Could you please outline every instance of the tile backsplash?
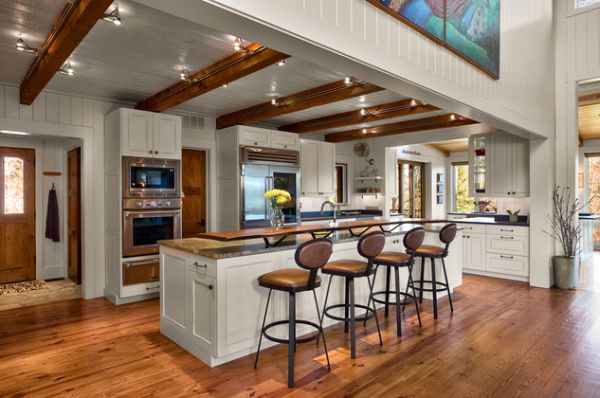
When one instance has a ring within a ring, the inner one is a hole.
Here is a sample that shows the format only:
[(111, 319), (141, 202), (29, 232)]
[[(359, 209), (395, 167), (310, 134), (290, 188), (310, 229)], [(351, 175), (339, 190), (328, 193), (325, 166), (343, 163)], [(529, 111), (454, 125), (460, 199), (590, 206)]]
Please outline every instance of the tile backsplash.
[(507, 214), (507, 210), (515, 211), (520, 210), (520, 215), (529, 215), (530, 211), (530, 198), (496, 198), (497, 214)]

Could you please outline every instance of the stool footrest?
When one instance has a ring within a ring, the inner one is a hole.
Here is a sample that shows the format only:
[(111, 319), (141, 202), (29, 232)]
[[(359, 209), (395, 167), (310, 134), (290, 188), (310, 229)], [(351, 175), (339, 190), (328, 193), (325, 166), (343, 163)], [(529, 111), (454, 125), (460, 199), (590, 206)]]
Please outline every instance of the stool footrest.
[[(391, 296), (395, 296), (396, 292), (394, 291), (378, 291), (372, 293), (372, 300), (377, 303), (384, 304), (386, 304), (385, 300), (374, 298), (376, 297), (374, 296), (387, 294)], [(407, 294), (404, 292), (399, 292), (400, 296), (404, 297), (404, 301), (400, 301), (400, 305), (402, 305), (406, 303), (413, 303), (415, 299), (412, 295), (413, 294)], [(388, 301), (387, 304), (390, 305), (396, 305), (396, 301)], [(407, 301), (407, 300), (409, 298), (413, 300)]]
[[(285, 339), (274, 337), (268, 334), (267, 331), (271, 328), (276, 326), (289, 324), (289, 320), (279, 320), (281, 321), (276, 321), (269, 324), (264, 327), (261, 332), (262, 332), (263, 336), (269, 340), (282, 344), (289, 344), (289, 339)], [(296, 320), (294, 323), (299, 324), (309, 325), (317, 330), (317, 334), (310, 336), (300, 338), (296, 337), (296, 343), (305, 343), (316, 340), (320, 336), (321, 330), (320, 326), (316, 323), (305, 320)]]
[[(437, 292), (446, 291), (449, 287), (449, 285), (443, 282), (436, 281), (434, 285), (434, 282), (430, 280), (422, 280), (424, 281), (415, 281), (414, 285), (414, 289), (418, 291), (433, 292), (434, 290)], [(420, 284), (421, 282), (424, 284), (428, 284), (433, 285), (429, 288), (421, 287)], [(434, 289), (433, 287), (435, 284), (436, 288)]]
[[(326, 307), (323, 311), (323, 315), (327, 316), (328, 318), (340, 321), (349, 321), (352, 319), (349, 317), (347, 318), (343, 316), (338, 316), (330, 314), (327, 312), (333, 309), (340, 308), (350, 308), (350, 305), (342, 304), (331, 305)], [(373, 309), (361, 304), (355, 304), (353, 307), (363, 309), (366, 311), (363, 315), (355, 316), (355, 321), (362, 321), (370, 319), (374, 316), (374, 311)]]

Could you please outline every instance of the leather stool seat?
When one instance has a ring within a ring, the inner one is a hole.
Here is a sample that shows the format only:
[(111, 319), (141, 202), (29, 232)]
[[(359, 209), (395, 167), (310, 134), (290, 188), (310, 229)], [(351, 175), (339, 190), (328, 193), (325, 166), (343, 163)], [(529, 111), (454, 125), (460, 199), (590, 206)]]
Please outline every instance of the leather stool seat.
[(446, 255), (446, 249), (442, 247), (431, 245), (422, 245), (421, 247), (416, 250), (416, 256), (421, 257), (441, 257)]
[(407, 263), (412, 260), (410, 255), (406, 253), (398, 252), (383, 252), (374, 259), (375, 264), (392, 266), (396, 266), (399, 264)]
[[(300, 269), (289, 268), (270, 272), (259, 277), (258, 280), (260, 286), (276, 290), (297, 292), (306, 291), (308, 288), (310, 272)], [(319, 287), (321, 282), (321, 277), (316, 276), (314, 288)]]
[(323, 268), (322, 271), (325, 274), (352, 277), (358, 277), (362, 276), (366, 273), (369, 268), (368, 263), (363, 261), (355, 260), (339, 260), (337, 261), (328, 262)]

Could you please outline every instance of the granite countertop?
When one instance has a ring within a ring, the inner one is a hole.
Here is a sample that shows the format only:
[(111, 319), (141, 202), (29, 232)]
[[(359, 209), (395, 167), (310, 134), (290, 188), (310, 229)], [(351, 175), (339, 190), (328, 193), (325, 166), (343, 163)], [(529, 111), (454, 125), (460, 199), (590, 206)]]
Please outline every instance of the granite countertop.
[[(197, 238), (191, 238), (172, 240), (158, 241), (159, 245), (201, 256), (219, 260), (224, 259), (257, 254), (290, 250), (294, 250), (298, 245), (311, 239), (310, 235), (297, 235), (286, 238), (283, 242), (276, 246), (267, 247), (262, 239), (253, 239), (238, 241), (222, 242), (213, 240)], [(394, 236), (403, 235), (410, 230), (419, 226), (423, 226), (427, 232), (438, 233), (445, 224), (436, 224), (419, 225), (415, 224), (402, 224), (393, 232), (385, 235), (388, 236)], [(359, 237), (352, 237), (349, 232), (344, 230), (336, 232), (328, 237), (334, 244), (346, 242), (358, 241)]]
[(492, 217), (474, 217), (472, 218), (468, 218), (456, 220), (453, 220), (453, 222), (458, 223), (485, 224), (483, 225), (506, 225), (515, 226), (528, 227), (530, 223), (526, 222), (518, 222), (500, 221), (496, 220)]

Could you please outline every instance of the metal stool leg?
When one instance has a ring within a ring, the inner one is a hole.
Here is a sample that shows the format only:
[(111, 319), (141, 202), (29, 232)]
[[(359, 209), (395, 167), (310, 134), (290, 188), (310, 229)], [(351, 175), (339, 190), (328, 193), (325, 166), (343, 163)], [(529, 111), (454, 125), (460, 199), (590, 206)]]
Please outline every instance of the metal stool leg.
[(447, 290), (449, 301), (451, 312), (453, 312), (453, 304), (450, 291), (449, 282), (445, 265), (444, 258), (442, 258), (442, 267), (446, 283), (447, 287), (446, 291)]
[(385, 304), (385, 308), (384, 313), (386, 318), (388, 317), (389, 313), (389, 301), (390, 281), (390, 273), (391, 271), (389, 266), (387, 266), (386, 269), (386, 283)]
[[(333, 278), (330, 274), (329, 278), (328, 287), (326, 293), (325, 299), (322, 312), (319, 319), (321, 327), (324, 319), (325, 313), (325, 309), (327, 305), (328, 298), (330, 290), (331, 284)], [(316, 343), (317, 347), (318, 346), (320, 337), (320, 334), (317, 338)]]
[[(375, 318), (378, 334), (380, 342), (380, 345), (383, 345), (383, 343), (379, 325), (377, 312), (376, 305), (375, 301), (372, 301), (373, 305), (374, 316)], [(370, 290), (369, 293), (369, 298), (373, 297), (372, 296), (375, 280), (375, 275), (374, 275), (372, 283), (369, 277), (367, 277), (367, 282), (368, 280)], [(367, 303), (367, 308), (369, 308), (370, 304), (370, 300), (368, 304)], [(365, 324), (366, 322), (366, 315), (368, 314), (365, 314)]]
[(269, 289), (269, 292), (265, 310), (263, 321), (260, 334), (258, 347), (255, 360), (254, 367), (256, 370), (259, 357), (260, 349), (263, 336), (264, 329), (267, 317), (269, 304), (271, 296), (272, 290), (273, 289)]
[[(379, 265), (380, 264), (376, 265), (374, 272), (373, 281), (372, 285), (371, 283), (368, 276), (367, 278), (369, 282), (370, 289), (370, 293), (368, 298), (367, 307), (370, 308), (371, 301), (373, 298), (372, 296), (373, 288), (376, 278), (377, 273), (379, 266)], [(363, 322), (363, 327), (366, 327), (367, 318), (365, 315), (365, 318)], [(373, 306), (375, 309), (375, 303), (373, 300)]]
[(327, 348), (325, 338), (325, 336), (322, 324), (322, 320), (319, 309), (316, 293), (314, 289), (313, 290), (313, 294), (316, 308), (319, 321), (319, 325), (320, 327), (319, 332), (320, 336), (323, 336), (323, 343), (326, 357), (328, 366), (328, 369), (331, 370), (331, 369)]
[[(350, 284), (350, 278), (346, 277), (345, 280), (345, 306), (344, 310), (345, 318), (348, 319), (349, 315), (349, 309), (348, 304), (349, 306)], [(348, 321), (344, 321), (344, 333), (348, 333), (349, 329), (349, 323)]]
[(288, 357), (288, 387), (294, 387), (294, 359), (296, 340), (296, 322), (295, 293), (290, 291), (288, 300), (289, 302), (289, 330)]
[(433, 305), (434, 315), (434, 319), (438, 319), (437, 295), (437, 289), (435, 266), (435, 262), (434, 258), (430, 258), (431, 261), (432, 285)]
[(354, 359), (356, 358), (356, 336), (355, 313), (355, 308), (354, 285), (354, 278), (347, 278), (349, 288), (350, 310), (350, 322), (351, 344), (351, 358)]
[(419, 296), (419, 304), (422, 304), (423, 302), (423, 292), (424, 282), (425, 262), (425, 257), (421, 257), (421, 268)]
[(412, 276), (412, 266), (410, 266), (409, 269), (409, 278), (408, 285), (411, 286), (412, 290), (413, 298), (417, 315), (418, 316), (419, 326), (422, 327), (422, 324), (420, 314), (419, 306), (416, 298), (416, 294), (414, 286), (414, 282)]
[(400, 295), (400, 286), (399, 271), (399, 267), (394, 267), (395, 277), (395, 291), (396, 303), (395, 307), (396, 311), (397, 332), (397, 336), (400, 337), (402, 336), (401, 324), (402, 320), (401, 318)]

